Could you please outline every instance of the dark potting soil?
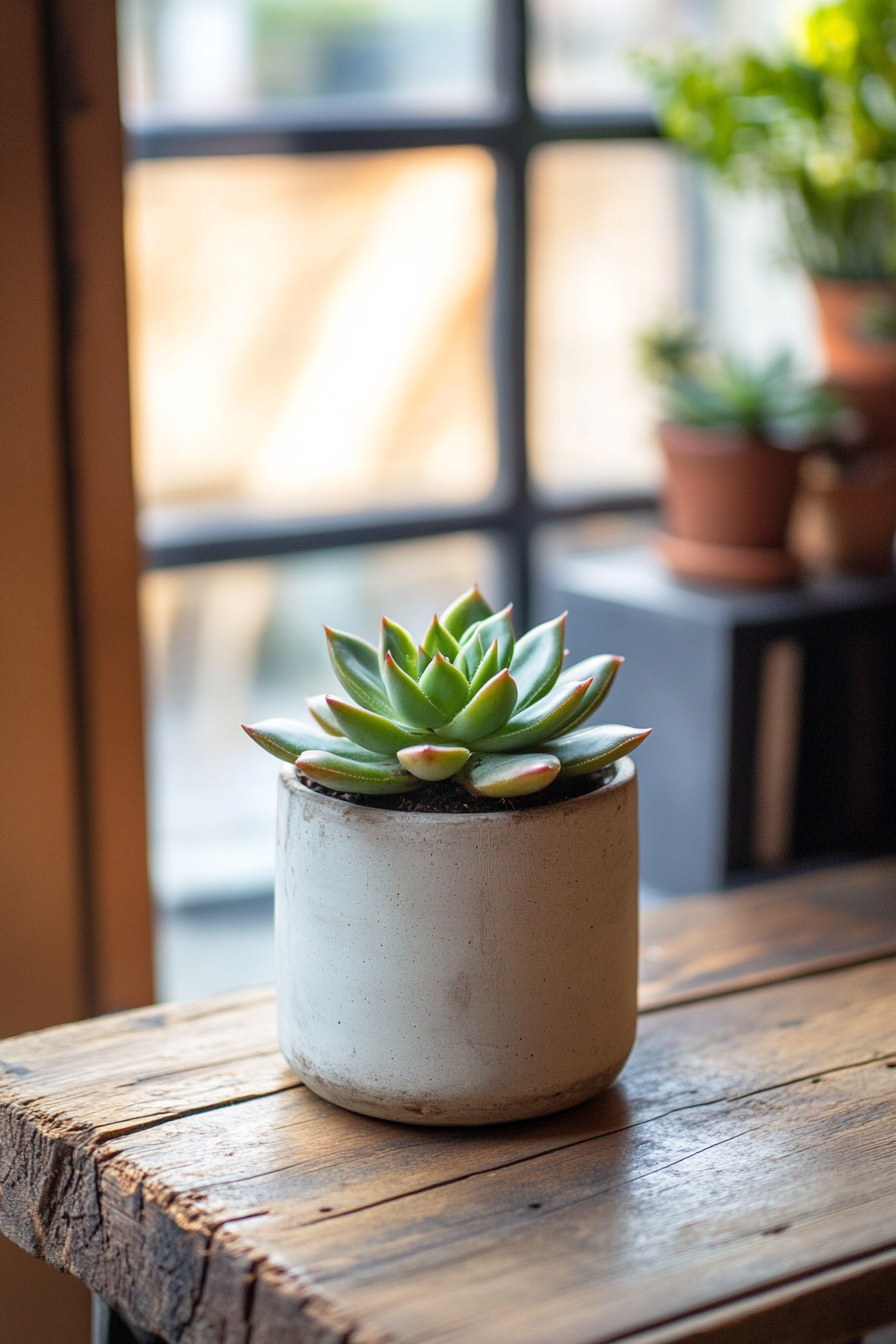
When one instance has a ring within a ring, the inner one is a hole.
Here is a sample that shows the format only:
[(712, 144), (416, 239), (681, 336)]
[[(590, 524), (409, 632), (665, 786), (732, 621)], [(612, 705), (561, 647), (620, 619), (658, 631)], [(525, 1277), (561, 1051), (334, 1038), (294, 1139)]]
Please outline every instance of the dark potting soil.
[(611, 765), (593, 773), (567, 779), (558, 779), (540, 792), (516, 798), (494, 798), (471, 794), (454, 779), (426, 784), (407, 794), (367, 795), (334, 791), (301, 775), (301, 782), (311, 790), (330, 797), (368, 807), (410, 813), (483, 813), (510, 812), (545, 806), (583, 796), (610, 782), (615, 774), (615, 767)]

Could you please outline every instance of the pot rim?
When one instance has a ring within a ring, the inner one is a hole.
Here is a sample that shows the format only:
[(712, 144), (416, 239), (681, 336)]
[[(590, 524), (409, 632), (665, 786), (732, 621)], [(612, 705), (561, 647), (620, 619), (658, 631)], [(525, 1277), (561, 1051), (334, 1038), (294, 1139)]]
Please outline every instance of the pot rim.
[[(811, 449), (811, 444), (797, 448), (785, 448), (761, 436), (744, 429), (719, 426), (698, 426), (671, 419), (661, 419), (658, 425), (663, 446), (668, 452), (691, 456), (730, 457), (740, 452), (751, 451), (769, 452), (797, 458)], [(666, 430), (672, 430), (676, 441), (672, 444), (663, 441)], [(682, 442), (681, 436), (692, 436), (692, 442)], [(718, 443), (712, 440), (722, 440), (728, 442)]]
[(814, 286), (822, 287), (838, 287), (856, 292), (863, 290), (882, 289), (896, 290), (896, 276), (884, 277), (859, 277), (839, 276), (809, 271), (808, 275)]
[(403, 812), (394, 809), (370, 807), (329, 796), (308, 788), (300, 779), (295, 766), (284, 765), (280, 773), (280, 779), (289, 790), (313, 799), (325, 808), (341, 810), (344, 819), (363, 819), (370, 824), (397, 824), (401, 826), (439, 824), (471, 825), (488, 824), (520, 825), (551, 814), (565, 813), (599, 797), (607, 796), (631, 783), (636, 775), (635, 764), (629, 755), (611, 763), (615, 769), (615, 775), (602, 785), (574, 798), (554, 801), (516, 811), (471, 813)]

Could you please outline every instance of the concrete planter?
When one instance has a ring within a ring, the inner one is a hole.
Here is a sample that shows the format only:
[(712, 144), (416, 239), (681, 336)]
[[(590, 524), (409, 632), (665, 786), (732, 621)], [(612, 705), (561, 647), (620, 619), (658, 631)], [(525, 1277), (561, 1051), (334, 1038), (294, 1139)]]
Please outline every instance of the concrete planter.
[(609, 784), (581, 798), (510, 813), (463, 815), (406, 814), (339, 801), (305, 788), (291, 767), (281, 772), (276, 907), (278, 1013), (280, 1045), (293, 1070), (318, 1094), (351, 1110), (392, 1120), (435, 1125), (482, 1124), (544, 1115), (579, 1103), (612, 1083), (633, 1045), (636, 1024), (638, 847), (636, 774), (632, 761), (624, 759)]

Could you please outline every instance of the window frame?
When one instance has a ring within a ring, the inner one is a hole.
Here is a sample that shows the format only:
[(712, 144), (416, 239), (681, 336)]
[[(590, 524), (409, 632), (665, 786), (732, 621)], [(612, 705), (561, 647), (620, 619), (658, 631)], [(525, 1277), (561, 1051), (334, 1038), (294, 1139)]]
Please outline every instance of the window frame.
[(493, 0), (496, 106), (488, 116), (431, 118), (383, 117), (333, 119), (265, 116), (254, 121), (150, 125), (124, 129), (128, 161), (212, 156), (341, 154), (452, 146), (478, 146), (492, 154), (496, 167), (497, 254), (495, 267), (492, 342), (497, 417), (498, 465), (496, 484), (488, 497), (471, 505), (387, 510), (270, 520), (190, 506), (144, 508), (139, 523), (144, 566), (151, 570), (235, 560), (292, 555), (320, 549), (402, 541), (468, 531), (492, 534), (502, 556), (508, 590), (524, 623), (531, 617), (533, 536), (543, 525), (617, 512), (645, 511), (657, 505), (653, 490), (601, 491), (559, 497), (540, 494), (531, 477), (527, 441), (527, 181), (530, 156), (542, 146), (569, 141), (611, 142), (661, 139), (655, 118), (642, 111), (546, 112), (533, 105), (527, 88), (531, 22), (526, 0)]

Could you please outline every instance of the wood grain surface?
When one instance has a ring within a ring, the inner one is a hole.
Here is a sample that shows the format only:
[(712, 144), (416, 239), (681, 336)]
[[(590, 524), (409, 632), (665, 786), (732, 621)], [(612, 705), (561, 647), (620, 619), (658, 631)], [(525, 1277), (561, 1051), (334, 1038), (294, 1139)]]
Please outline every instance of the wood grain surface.
[(772, 982), (794, 972), (831, 968), (896, 953), (896, 857), (852, 865), (837, 867), (728, 892), (673, 899), (642, 912), (640, 999), (642, 1010)]
[[(479, 1130), (414, 1129), (353, 1115), (324, 1103), (296, 1082), (277, 1053), (270, 991), (128, 1013), (0, 1043), (0, 1227), (28, 1250), (74, 1272), (140, 1326), (186, 1344), (348, 1343), (588, 1344), (625, 1338), (647, 1344), (697, 1339), (716, 1344), (820, 1344), (896, 1321), (896, 958), (875, 957), (873, 944), (852, 936), (856, 966), (818, 970), (820, 958), (847, 955), (834, 897), (811, 885), (803, 900), (831, 910), (828, 932), (804, 941), (809, 960), (794, 962), (799, 919), (778, 981), (733, 993), (745, 975), (772, 974), (762, 924), (783, 918), (762, 889), (736, 897), (729, 917), (751, 934), (748, 949), (723, 948), (725, 921), (713, 906), (732, 897), (701, 898), (703, 941), (693, 928), (668, 928), (667, 994), (716, 976), (716, 995), (644, 1013), (634, 1054), (618, 1084), (600, 1099), (546, 1120)], [(885, 899), (875, 915), (866, 866), (862, 881), (844, 883), (844, 902), (865, 900), (863, 919), (885, 926)], [(719, 962), (735, 967), (733, 980), (721, 979)]]

